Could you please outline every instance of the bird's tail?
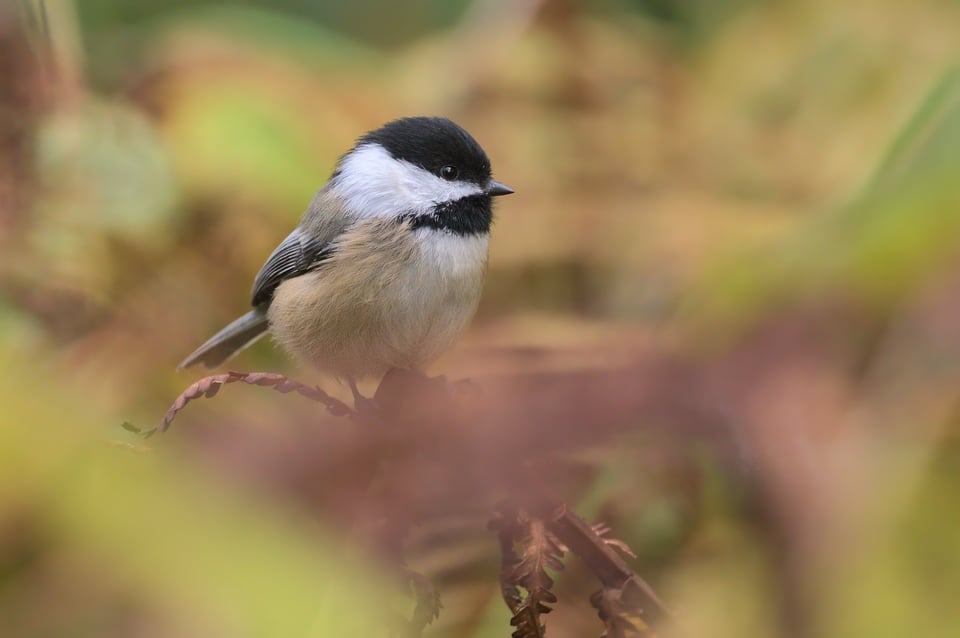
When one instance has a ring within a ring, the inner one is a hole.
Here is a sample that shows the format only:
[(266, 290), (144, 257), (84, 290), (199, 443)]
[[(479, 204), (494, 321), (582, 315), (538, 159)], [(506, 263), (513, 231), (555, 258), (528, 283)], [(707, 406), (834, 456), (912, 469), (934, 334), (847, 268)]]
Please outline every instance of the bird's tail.
[(245, 347), (251, 344), (267, 330), (268, 326), (266, 308), (256, 308), (232, 322), (214, 335), (179, 364), (178, 369), (183, 369), (201, 363), (208, 367), (214, 367), (224, 362)]

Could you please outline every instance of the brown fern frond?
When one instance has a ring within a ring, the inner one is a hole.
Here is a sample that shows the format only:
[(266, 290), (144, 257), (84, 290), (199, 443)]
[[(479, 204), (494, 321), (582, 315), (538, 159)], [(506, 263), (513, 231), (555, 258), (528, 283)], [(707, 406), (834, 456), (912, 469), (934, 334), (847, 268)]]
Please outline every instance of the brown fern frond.
[(494, 518), (489, 522), (488, 527), (491, 531), (496, 531), (501, 551), (501, 564), (500, 577), (501, 595), (511, 612), (516, 614), (522, 603), (523, 599), (519, 590), (519, 582), (515, 580), (515, 566), (521, 561), (514, 548), (514, 546), (522, 541), (522, 528), (518, 519), (519, 514), (516, 510), (501, 506), (496, 512)]
[(611, 527), (604, 522), (600, 521), (600, 522), (593, 523), (590, 527), (598, 536), (602, 537), (611, 531)]
[(636, 559), (638, 555), (623, 541), (616, 538), (612, 538), (607, 536), (612, 529), (604, 522), (599, 522), (590, 526), (593, 530), (603, 541), (608, 546), (614, 547), (624, 554), (632, 558)]
[(591, 602), (598, 611), (598, 615), (604, 624), (604, 630), (599, 638), (651, 638), (655, 636), (652, 629), (643, 619), (641, 610), (625, 602), (622, 589), (605, 587), (591, 595)]
[(591, 525), (565, 507), (559, 506), (556, 509), (557, 514), (548, 520), (550, 531), (567, 545), (574, 554), (578, 555), (601, 582), (605, 588), (619, 592), (619, 600), (629, 601), (629, 607), (644, 611), (647, 616), (670, 615), (670, 612), (651, 587), (625, 563), (623, 559), (611, 548), (611, 544), (597, 533)]
[(542, 638), (545, 634), (545, 626), (541, 621), (540, 616), (553, 610), (548, 606), (557, 602), (557, 597), (550, 591), (554, 583), (546, 570), (550, 569), (556, 571), (563, 569), (562, 559), (564, 552), (563, 546), (548, 529), (544, 521), (532, 516), (526, 515), (521, 518), (524, 534), (520, 543), (520, 560), (513, 566), (510, 580), (526, 590), (526, 597), (522, 599), (511, 620), (511, 624), (516, 628), (512, 638)]
[(519, 608), (517, 612), (511, 617), (510, 624), (516, 628), (511, 635), (512, 638), (545, 638), (546, 625), (540, 622), (540, 614), (547, 613), (552, 610), (544, 605), (541, 611), (537, 611), (534, 607), (525, 602)]
[(429, 579), (423, 575), (410, 569), (403, 569), (403, 574), (409, 583), (416, 601), (416, 605), (411, 619), (407, 625), (405, 638), (420, 638), (425, 628), (438, 618), (442, 605), (439, 594)]
[(212, 375), (199, 380), (182, 392), (173, 403), (159, 423), (154, 427), (141, 433), (146, 439), (159, 432), (165, 432), (179, 412), (192, 400), (202, 397), (211, 398), (217, 394), (223, 385), (238, 382), (259, 386), (270, 387), (281, 393), (295, 392), (307, 398), (324, 404), (330, 413), (336, 416), (343, 416), (354, 413), (347, 405), (326, 393), (317, 386), (309, 386), (277, 373), (255, 372), (248, 373), (231, 371), (225, 374)]

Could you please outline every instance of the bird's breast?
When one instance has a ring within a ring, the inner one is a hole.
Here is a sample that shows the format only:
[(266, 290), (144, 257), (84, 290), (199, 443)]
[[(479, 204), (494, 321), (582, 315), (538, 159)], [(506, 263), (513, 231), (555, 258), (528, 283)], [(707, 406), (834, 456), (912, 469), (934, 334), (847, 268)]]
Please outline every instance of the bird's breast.
[(347, 233), (341, 237), (334, 255), (317, 271), (284, 283), (279, 288), (270, 309), (271, 327), (278, 341), (300, 357), (341, 375), (361, 376), (394, 367), (422, 369), (451, 345), (470, 323), (481, 294), (487, 264), (488, 234), (461, 235), (430, 228), (410, 229), (408, 225), (392, 231), (380, 221), (370, 231)]
[(481, 294), (487, 263), (488, 235), (462, 236), (447, 232), (430, 229), (419, 229), (412, 232), (414, 247), (399, 272), (397, 285), (387, 289), (387, 296), (395, 307), (399, 330), (413, 336), (413, 340), (428, 341), (435, 338), (447, 345), (462, 331), (474, 312)]
[(487, 263), (489, 234), (460, 235), (445, 231), (428, 228), (422, 228), (412, 231), (411, 237), (415, 247), (411, 254), (408, 266), (416, 280), (421, 281), (429, 287), (431, 282), (442, 288), (446, 288), (460, 281), (469, 281), (477, 277), (483, 278)]

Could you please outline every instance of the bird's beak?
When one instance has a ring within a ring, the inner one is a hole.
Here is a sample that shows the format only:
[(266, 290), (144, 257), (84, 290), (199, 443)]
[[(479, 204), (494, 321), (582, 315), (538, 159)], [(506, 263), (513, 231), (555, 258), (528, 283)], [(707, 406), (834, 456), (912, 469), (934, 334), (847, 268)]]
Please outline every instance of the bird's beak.
[(484, 193), (492, 197), (512, 194), (515, 192), (513, 189), (501, 183), (491, 180), (487, 185)]

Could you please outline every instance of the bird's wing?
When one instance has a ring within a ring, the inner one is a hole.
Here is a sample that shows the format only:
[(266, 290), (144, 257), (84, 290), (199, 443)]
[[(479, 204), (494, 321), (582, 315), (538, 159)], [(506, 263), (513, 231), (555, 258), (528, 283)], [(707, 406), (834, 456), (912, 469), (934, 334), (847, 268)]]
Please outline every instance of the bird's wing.
[(284, 239), (269, 257), (255, 278), (252, 290), (252, 306), (259, 306), (270, 302), (276, 289), (283, 281), (310, 272), (332, 254), (332, 245), (328, 238), (316, 239), (308, 236), (298, 227)]
[(354, 221), (342, 201), (331, 193), (328, 185), (315, 194), (297, 228), (281, 242), (268, 258), (255, 279), (252, 291), (252, 305), (257, 307), (271, 302), (276, 289), (284, 281), (307, 273), (317, 268), (334, 253), (337, 239)]

